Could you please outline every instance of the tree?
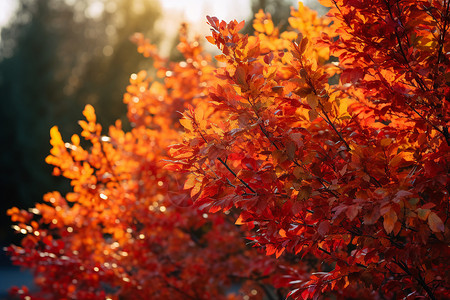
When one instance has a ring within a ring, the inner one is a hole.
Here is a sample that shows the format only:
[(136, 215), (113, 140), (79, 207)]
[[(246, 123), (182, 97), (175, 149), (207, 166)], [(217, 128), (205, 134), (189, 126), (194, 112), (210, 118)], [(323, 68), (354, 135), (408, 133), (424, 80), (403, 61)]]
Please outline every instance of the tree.
[[(0, 162), (2, 170), (0, 184), (3, 199), (0, 210), (5, 211), (13, 205), (23, 208), (31, 206), (40, 200), (45, 192), (55, 189), (66, 192), (70, 189), (66, 180), (57, 179), (51, 176), (51, 168), (45, 164), (44, 160), (51, 148), (47, 142), (49, 129), (54, 125), (58, 125), (64, 135), (76, 132), (79, 113), (88, 102), (96, 105), (99, 118), (103, 124), (113, 124), (117, 118), (121, 118), (127, 129), (126, 108), (121, 99), (129, 79), (129, 74), (139, 68), (146, 68), (152, 64), (142, 65), (142, 57), (135, 51), (135, 47), (129, 40), (129, 36), (137, 31), (147, 33), (156, 44), (159, 36), (153, 26), (161, 13), (157, 1), (139, 0), (116, 0), (104, 2), (104, 12), (100, 15), (92, 16), (85, 13), (93, 2), (100, 4), (100, 1), (84, 0), (75, 1), (20, 0), (18, 12), (11, 24), (1, 30), (2, 40), (0, 44), (0, 92), (2, 96), (0, 102), (2, 153)], [(1, 220), (0, 245), (5, 246), (11, 243), (9, 229), (11, 225), (5, 217)]]
[[(64, 198), (56, 193), (46, 195), (47, 205), (39, 205), (30, 212), (11, 209), (9, 214), (19, 223), (15, 229), (27, 235), (21, 245), (8, 248), (15, 262), (42, 271), (43, 280), (54, 279), (73, 259), (80, 263), (68, 274), (80, 276), (75, 283), (66, 283), (60, 295), (86, 291), (85, 284), (93, 291), (125, 296), (147, 279), (155, 280), (160, 288), (152, 291), (153, 282), (145, 285), (146, 294), (156, 297), (215, 298), (226, 294), (220, 287), (230, 273), (232, 278), (243, 280), (257, 292), (253, 298), (290, 296), (294, 299), (324, 298), (391, 299), (426, 297), (440, 300), (449, 297), (448, 240), (450, 147), (448, 102), (450, 98), (449, 59), (450, 1), (423, 1), (409, 2), (374, 0), (369, 5), (361, 1), (334, 0), (321, 2), (331, 8), (327, 17), (319, 17), (300, 3), (289, 20), (291, 30), (279, 33), (268, 14), (259, 13), (253, 25), (258, 37), (239, 34), (245, 23), (219, 21), (207, 16), (213, 35), (206, 38), (220, 49), (217, 67), (202, 53), (197, 40), (189, 44), (183, 34), (179, 48), (187, 59), (178, 63), (167, 64), (157, 54), (155, 48), (140, 35), (134, 36), (140, 53), (154, 58), (160, 81), (152, 81), (143, 73), (133, 74), (124, 99), (129, 108), (128, 117), (135, 127), (125, 134), (118, 123), (103, 138), (91, 106), (85, 107), (82, 136), (93, 143), (90, 152), (80, 148), (79, 136), (74, 136), (71, 143), (63, 143), (57, 129), (52, 129), (52, 151), (47, 161), (55, 166), (55, 171), (71, 179), (75, 191)], [(209, 269), (211, 281), (204, 285), (204, 269), (195, 267), (198, 259)], [(142, 266), (142, 261), (163, 265), (153, 277), (146, 275), (154, 266)], [(245, 234), (256, 251), (243, 247), (238, 234)], [(105, 267), (117, 258), (122, 269)], [(42, 286), (53, 295), (58, 291), (43, 281)], [(148, 242), (145, 249), (137, 241), (142, 234)], [(80, 274), (75, 271), (81, 266), (92, 271)], [(206, 225), (203, 214), (214, 221)], [(187, 247), (190, 241), (200, 247)], [(265, 251), (266, 257), (258, 255), (258, 251)], [(180, 208), (192, 204), (192, 210)], [(227, 252), (229, 248), (243, 250)]]
[[(12, 220), (19, 223), (14, 228), (25, 236), (21, 247), (13, 246), (9, 248), (14, 263), (33, 269), (41, 291), (33, 296), (55, 299), (67, 298), (78, 299), (141, 299), (149, 297), (159, 299), (222, 299), (233, 291), (233, 286), (250, 295), (263, 294), (268, 280), (277, 269), (276, 263), (243, 243), (241, 230), (234, 225), (234, 218), (230, 215), (210, 214), (191, 207), (191, 198), (185, 193), (177, 193), (183, 188), (184, 174), (175, 174), (163, 168), (168, 146), (181, 141), (178, 110), (183, 110), (188, 103), (195, 103), (197, 96), (206, 93), (209, 80), (213, 80), (210, 56), (203, 56), (199, 41), (188, 41), (183, 34), (179, 48), (185, 59), (179, 63), (168, 63), (156, 54), (156, 48), (139, 34), (133, 37), (143, 55), (153, 57), (160, 76), (165, 78), (165, 85), (148, 77), (146, 70), (132, 75), (123, 101), (129, 106), (128, 115), (134, 127), (130, 132), (123, 132), (120, 120), (110, 127), (108, 135), (103, 135), (92, 106), (87, 105), (83, 113), (87, 121), (79, 121), (82, 128), (81, 137), (90, 143), (90, 150), (84, 149), (79, 135), (73, 135), (68, 143), (64, 143), (57, 127), (51, 129), (52, 151), (45, 161), (55, 167), (53, 173), (70, 179), (74, 190), (63, 197), (59, 192), (47, 193), (43, 202), (28, 211), (15, 208), (9, 210)], [(26, 288), (12, 290), (13, 294), (25, 297), (29, 295)]]
[[(254, 23), (259, 39), (240, 35), (238, 22), (225, 23), (213, 18), (207, 19), (212, 28), (212, 37), (207, 38), (224, 53), (216, 58), (227, 66), (217, 69), (217, 81), (211, 89), (208, 110), (197, 109), (186, 112), (182, 121), (186, 128), (184, 142), (172, 147), (175, 168), (189, 173), (188, 182), (196, 180), (191, 193), (200, 207), (214, 211), (238, 207), (241, 211), (239, 222), (258, 229), (253, 239), (257, 246), (265, 249), (267, 254), (280, 254), (285, 251), (302, 256), (311, 253), (329, 265), (330, 271), (317, 264), (316, 272), (305, 279), (305, 274), (292, 275), (286, 282), (294, 289), (291, 293), (292, 298), (310, 298), (332, 290), (350, 297), (357, 291), (363, 295), (384, 298), (426, 295), (431, 298), (448, 296), (448, 270), (446, 266), (448, 243), (449, 190), (449, 114), (448, 55), (449, 1), (401, 2), (380, 0), (367, 5), (358, 1), (328, 1), (326, 5), (332, 7), (328, 18), (320, 19), (301, 6), (290, 21), (290, 25), (301, 33), (285, 32), (278, 34), (268, 16), (262, 16)], [(337, 73), (341, 76), (339, 84), (329, 85), (329, 78)], [(329, 53), (340, 59), (337, 64), (327, 64)]]

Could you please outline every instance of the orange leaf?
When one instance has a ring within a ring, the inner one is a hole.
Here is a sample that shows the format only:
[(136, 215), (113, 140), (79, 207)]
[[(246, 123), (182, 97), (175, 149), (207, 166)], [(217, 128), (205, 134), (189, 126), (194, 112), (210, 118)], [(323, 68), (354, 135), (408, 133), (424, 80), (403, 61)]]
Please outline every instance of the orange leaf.
[(310, 110), (308, 113), (310, 121), (312, 122), (313, 121), (318, 117), (318, 113), (314, 110)]
[(311, 108), (312, 109), (314, 110), (318, 105), (318, 99), (316, 95), (311, 93), (312, 94), (308, 94), (306, 98), (307, 102)]
[(236, 31), (240, 31), (245, 25), (245, 21), (243, 21), (239, 22), (236, 26)]
[(80, 139), (78, 135), (74, 134), (73, 136), (72, 134), (71, 140), (73, 145), (75, 146), (79, 146), (80, 142)]
[(389, 166), (394, 167), (396, 167), (400, 162), (402, 158), (403, 153), (400, 153), (396, 155), (390, 160), (389, 165)]
[(433, 212), (431, 212), (428, 217), (428, 224), (430, 228), (433, 232), (443, 232), (445, 231), (445, 227), (443, 222), (437, 214)]
[(180, 124), (188, 130), (191, 131), (193, 131), (194, 128), (193, 127), (191, 120), (187, 119), (180, 119)]
[(275, 246), (271, 244), (267, 244), (266, 247), (266, 255), (269, 256), (275, 253), (277, 249), (276, 248)]
[(260, 32), (264, 32), (264, 28), (263, 24), (258, 22), (254, 22), (253, 25), (253, 29), (254, 27), (255, 31)]
[(246, 82), (246, 72), (244, 68), (245, 67), (239, 66), (236, 69), (235, 75), (236, 77), (236, 82), (241, 85), (244, 85)]
[(92, 122), (94, 123), (96, 122), (96, 118), (95, 111), (92, 105), (88, 104), (89, 105), (86, 105), (84, 110), (83, 113), (83, 114), (86, 118), (88, 122)]
[(388, 234), (391, 233), (394, 228), (396, 222), (398, 218), (396, 213), (394, 210), (390, 209), (383, 217), (384, 217), (384, 221), (383, 224), (385, 229)]
[(206, 38), (208, 41), (209, 42), (214, 45), (215, 43), (215, 39), (211, 36), (206, 36)]
[(282, 249), (277, 249), (275, 255), (276, 253), (276, 258), (278, 259), (284, 251), (285, 249), (285, 247), (280, 248)]
[(59, 146), (63, 146), (64, 144), (62, 137), (59, 131), (57, 126), (53, 126), (50, 130), (51, 142), (50, 140), (51, 145), (55, 147)]
[(166, 91), (164, 85), (156, 81), (154, 82), (153, 82), (149, 90), (151, 93), (160, 96), (164, 96), (166, 95)]
[(381, 145), (381, 146), (385, 147), (389, 145), (393, 142), (393, 139), (391, 138), (386, 138), (382, 139), (380, 143)]
[(241, 225), (245, 224), (245, 222), (242, 217), (242, 215), (239, 215), (239, 216), (235, 223), (237, 225)]
[(201, 184), (197, 182), (193, 188), (192, 189), (190, 193), (191, 197), (193, 197), (199, 193), (201, 189)]
[(334, 6), (334, 5), (333, 1), (329, 0), (318, 0), (320, 4), (326, 7), (330, 7)]
[(217, 61), (222, 62), (226, 62), (227, 60), (226, 56), (222, 54), (220, 55), (216, 55), (215, 58)]
[(184, 189), (189, 189), (195, 186), (196, 182), (196, 178), (194, 176), (190, 176), (186, 181), (184, 185)]
[(274, 29), (274, 26), (272, 21), (270, 20), (265, 20), (264, 23), (264, 28), (267, 35), (271, 35)]

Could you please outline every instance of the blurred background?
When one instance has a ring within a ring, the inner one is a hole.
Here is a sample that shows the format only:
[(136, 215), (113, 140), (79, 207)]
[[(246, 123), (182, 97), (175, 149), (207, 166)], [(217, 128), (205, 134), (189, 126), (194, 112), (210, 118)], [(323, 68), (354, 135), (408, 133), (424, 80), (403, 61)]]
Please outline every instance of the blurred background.
[[(128, 83), (130, 74), (143, 69), (151, 69), (152, 62), (137, 53), (135, 45), (128, 40), (134, 32), (141, 32), (161, 49), (161, 54), (174, 60), (179, 58), (174, 50), (177, 43), (177, 33), (181, 22), (189, 22), (191, 32), (204, 36), (209, 34), (205, 16), (210, 15), (226, 20), (247, 20), (245, 32), (252, 33), (251, 21), (253, 14), (261, 9), (271, 13), (275, 23), (286, 28), (291, 6), (297, 7), (297, 1), (292, 0), (92, 0), (0, 0), (0, 167), (0, 193), (1, 197), (0, 218), (0, 247), (19, 242), (21, 238), (13, 232), (6, 210), (14, 206), (25, 209), (40, 201), (44, 193), (55, 190), (65, 193), (69, 190), (69, 183), (61, 178), (51, 176), (52, 168), (43, 162), (50, 150), (49, 131), (52, 126), (57, 125), (65, 139), (69, 139), (72, 134), (80, 132), (77, 121), (81, 118), (84, 106), (89, 103), (95, 107), (99, 122), (106, 128), (120, 118), (127, 128), (126, 107), (122, 102), (122, 96)], [(31, 274), (13, 273), (8, 259), (1, 249), (0, 256), (0, 300), (11, 285), (31, 281)], [(303, 1), (306, 5), (319, 8), (317, 1)]]

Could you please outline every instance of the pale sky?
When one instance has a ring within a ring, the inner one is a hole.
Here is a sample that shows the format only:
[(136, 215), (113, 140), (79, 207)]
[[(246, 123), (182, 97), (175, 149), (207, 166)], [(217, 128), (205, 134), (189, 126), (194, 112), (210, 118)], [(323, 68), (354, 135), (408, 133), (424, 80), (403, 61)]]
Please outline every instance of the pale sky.
[[(202, 19), (207, 15), (214, 15), (221, 19), (243, 19), (249, 16), (250, 10), (250, 0), (161, 0), (160, 2), (165, 11), (172, 10), (176, 10), (184, 12), (185, 21), (192, 23), (196, 22)], [(0, 0), (0, 28), (7, 24), (8, 20), (12, 17), (17, 6), (17, 0)]]
[(200, 20), (206, 20), (205, 15), (213, 15), (217, 17), (228, 21), (234, 19), (244, 19), (248, 17), (251, 11), (250, 6), (250, 0), (161, 0), (161, 4), (165, 10), (176, 10), (183, 11), (186, 20), (192, 23), (197, 22)]
[[(222, 20), (229, 21), (235, 19), (239, 21), (246, 19), (250, 16), (251, 12), (250, 4), (250, 0), (159, 0), (164, 10), (163, 17), (157, 22), (157, 28), (165, 33), (166, 37), (172, 37), (163, 40), (159, 46), (162, 54), (168, 53), (173, 45), (173, 38), (178, 34), (179, 24), (186, 21), (189, 25), (189, 32), (197, 34), (203, 37), (210, 34), (210, 28), (207, 24), (206, 15), (214, 16)], [(214, 51), (216, 48), (208, 43), (204, 43), (208, 51)]]
[(17, 7), (17, 2), (14, 0), (0, 0), (0, 28), (7, 24), (8, 21), (12, 16), (14, 12)]
[[(177, 32), (180, 22), (187, 22), (190, 26), (191, 30), (201, 35), (209, 35), (209, 28), (206, 24), (206, 15), (218, 17), (219, 19), (229, 21), (234, 19), (241, 21), (249, 18), (251, 11), (251, 0), (159, 0), (163, 9), (163, 16), (159, 23), (159, 29), (165, 32), (167, 36), (173, 36)], [(7, 24), (8, 20), (13, 17), (17, 6), (17, 0), (0, 0), (0, 29)], [(107, 3), (107, 0), (92, 0), (92, 6), (96, 6), (104, 7), (102, 3)], [(77, 0), (59, 0), (72, 3), (76, 3)], [(291, 0), (295, 7), (297, 1)], [(303, 2), (311, 2), (307, 0)]]

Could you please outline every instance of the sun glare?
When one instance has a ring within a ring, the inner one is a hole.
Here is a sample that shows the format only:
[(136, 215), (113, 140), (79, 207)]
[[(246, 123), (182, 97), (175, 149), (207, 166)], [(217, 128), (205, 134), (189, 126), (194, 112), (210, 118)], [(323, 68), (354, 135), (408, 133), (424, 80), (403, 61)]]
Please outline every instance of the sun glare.
[(17, 1), (11, 0), (7, 0), (9, 1), (0, 1), (0, 28), (8, 24), (14, 13), (17, 9), (18, 5)]
[(195, 23), (204, 20), (206, 15), (213, 15), (221, 19), (244, 19), (248, 17), (251, 12), (249, 1), (235, 0), (224, 1), (222, 0), (180, 0), (165, 0), (161, 2), (162, 7), (167, 11), (174, 10), (183, 12), (184, 21), (187, 21), (191, 23)]

